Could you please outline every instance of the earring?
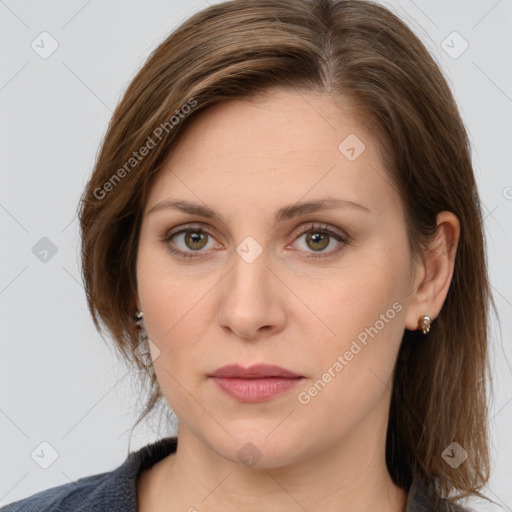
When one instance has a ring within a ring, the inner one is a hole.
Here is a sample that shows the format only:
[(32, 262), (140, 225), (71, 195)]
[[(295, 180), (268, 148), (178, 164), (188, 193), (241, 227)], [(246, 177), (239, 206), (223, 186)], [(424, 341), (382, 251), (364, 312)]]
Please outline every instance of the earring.
[(431, 316), (426, 315), (422, 315), (419, 319), (418, 324), (418, 329), (422, 330), (423, 334), (425, 334), (429, 332), (432, 320)]
[[(142, 363), (145, 368), (150, 368), (152, 364), (152, 360), (151, 353), (149, 345), (149, 339), (144, 329), (140, 325), (138, 326), (139, 332), (138, 346), (134, 349), (134, 353), (137, 358)], [(134, 315), (134, 319), (136, 323), (143, 319), (143, 312), (138, 310)]]

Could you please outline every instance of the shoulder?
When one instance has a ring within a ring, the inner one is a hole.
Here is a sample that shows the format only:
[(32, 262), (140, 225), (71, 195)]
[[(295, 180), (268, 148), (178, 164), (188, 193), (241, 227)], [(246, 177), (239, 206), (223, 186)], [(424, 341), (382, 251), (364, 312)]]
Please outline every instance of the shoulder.
[(460, 505), (448, 500), (444, 499), (428, 488), (426, 484), (419, 478), (415, 478), (409, 491), (406, 508), (405, 512), (430, 512), (434, 511), (439, 512), (470, 512), (468, 509), (464, 508)]
[(5, 505), (0, 512), (100, 512), (104, 510), (114, 510), (118, 512), (132, 512), (137, 509), (137, 481), (143, 470), (151, 467), (168, 454), (176, 450), (178, 439), (171, 437), (161, 439), (129, 454), (125, 461), (113, 471), (101, 473), (81, 478), (76, 481), (47, 489), (15, 502)]
[(28, 497), (9, 504), (0, 509), (0, 512), (63, 512), (75, 510), (77, 511), (82, 510), (83, 505), (89, 506), (88, 510), (95, 510), (90, 508), (92, 498), (95, 503), (102, 502), (101, 495), (101, 490), (105, 483), (111, 476), (113, 472), (108, 472), (89, 476), (70, 483), (61, 485), (44, 490), (34, 494)]

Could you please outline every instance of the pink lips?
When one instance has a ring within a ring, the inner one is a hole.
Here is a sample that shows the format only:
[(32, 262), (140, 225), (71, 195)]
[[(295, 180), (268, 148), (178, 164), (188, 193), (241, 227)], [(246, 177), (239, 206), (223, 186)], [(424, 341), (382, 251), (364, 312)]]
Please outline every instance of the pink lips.
[(240, 401), (250, 403), (266, 401), (278, 394), (288, 390), (295, 386), (303, 377), (279, 366), (262, 364), (258, 364), (247, 368), (237, 365), (228, 365), (220, 368), (210, 375), (220, 389)]

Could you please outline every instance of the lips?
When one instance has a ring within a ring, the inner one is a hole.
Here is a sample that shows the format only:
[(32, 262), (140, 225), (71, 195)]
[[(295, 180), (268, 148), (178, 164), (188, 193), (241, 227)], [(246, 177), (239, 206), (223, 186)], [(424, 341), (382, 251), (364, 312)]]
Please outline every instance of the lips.
[(259, 364), (246, 368), (236, 364), (234, 365), (227, 365), (220, 368), (210, 375), (211, 377), (228, 378), (251, 379), (276, 378), (300, 378), (302, 376), (279, 366), (264, 364)]
[(210, 376), (220, 390), (240, 402), (251, 403), (268, 401), (278, 394), (283, 393), (291, 389), (299, 383), (304, 377), (281, 367), (273, 365), (259, 364), (244, 369), (241, 365), (229, 365), (221, 367), (212, 374)]

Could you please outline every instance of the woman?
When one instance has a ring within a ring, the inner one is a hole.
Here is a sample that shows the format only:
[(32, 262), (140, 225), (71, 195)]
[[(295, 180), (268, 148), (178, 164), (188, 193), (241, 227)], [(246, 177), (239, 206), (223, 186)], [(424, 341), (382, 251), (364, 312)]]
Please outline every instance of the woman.
[(364, 0), (236, 0), (209, 7), (186, 21), (157, 48), (130, 85), (115, 112), (81, 203), (82, 262), (89, 307), (96, 325), (112, 337), (121, 355), (147, 378), (150, 393), (140, 421), (164, 398), (179, 420), (178, 437), (162, 439), (131, 454), (119, 469), (50, 489), (3, 508), (5, 512), (32, 510), (208, 511), (377, 510), (381, 511), (462, 510), (457, 498), (477, 496), (489, 477), (486, 423), (487, 321), (491, 298), (486, 270), (482, 221), (466, 131), (446, 81), (429, 53), (407, 26), (385, 8)]

